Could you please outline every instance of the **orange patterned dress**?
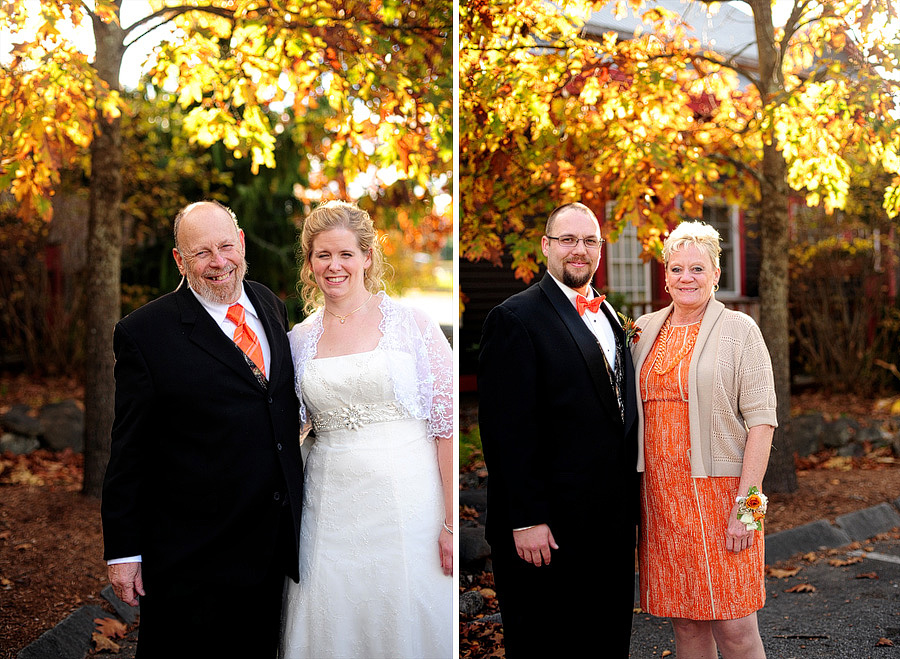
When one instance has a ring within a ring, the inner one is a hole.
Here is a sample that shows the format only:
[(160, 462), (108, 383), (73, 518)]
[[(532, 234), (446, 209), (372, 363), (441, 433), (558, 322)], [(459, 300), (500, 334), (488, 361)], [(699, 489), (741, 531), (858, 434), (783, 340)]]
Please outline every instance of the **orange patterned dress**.
[(725, 550), (725, 533), (739, 484), (739, 477), (691, 478), (687, 371), (701, 323), (684, 326), (669, 326), (668, 320), (641, 369), (640, 388), (644, 414), (645, 471), (641, 483), (641, 528), (639, 546), (639, 571), (641, 608), (653, 615), (701, 620), (724, 620), (744, 617), (760, 609), (765, 602), (763, 533), (757, 530), (752, 547), (736, 554)]

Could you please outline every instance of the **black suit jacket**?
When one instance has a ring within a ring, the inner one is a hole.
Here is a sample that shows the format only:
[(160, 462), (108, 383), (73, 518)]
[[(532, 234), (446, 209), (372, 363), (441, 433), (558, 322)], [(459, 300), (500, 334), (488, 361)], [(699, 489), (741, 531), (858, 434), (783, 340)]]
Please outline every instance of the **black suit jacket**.
[[(496, 552), (511, 547), (513, 529), (547, 522), (560, 546), (590, 550), (593, 542), (626, 542), (633, 546), (638, 513), (636, 458), (637, 413), (633, 366), (628, 348), (623, 350), (625, 375), (624, 424), (598, 342), (549, 273), (540, 282), (510, 298), (490, 312), (484, 326), (479, 365), (479, 424), (488, 473), (487, 538)], [(620, 339), (625, 340), (621, 327), (604, 306)], [(619, 540), (610, 538), (611, 534), (625, 535)]]
[[(114, 336), (116, 392), (111, 454), (104, 485), (102, 508), (105, 558), (121, 558), (139, 554), (143, 557), (142, 573), (146, 584), (189, 578), (236, 584), (256, 584), (277, 560), (285, 562), (285, 572), (297, 580), (297, 555), (303, 476), (298, 440), (299, 420), (284, 305), (272, 292), (258, 283), (247, 281), (244, 287), (262, 321), (271, 351), (268, 388), (260, 385), (239, 349), (223, 332), (186, 286), (145, 305), (117, 323)], [(288, 542), (278, 547), (279, 525), (288, 513), (293, 519), (293, 532), (280, 534)]]

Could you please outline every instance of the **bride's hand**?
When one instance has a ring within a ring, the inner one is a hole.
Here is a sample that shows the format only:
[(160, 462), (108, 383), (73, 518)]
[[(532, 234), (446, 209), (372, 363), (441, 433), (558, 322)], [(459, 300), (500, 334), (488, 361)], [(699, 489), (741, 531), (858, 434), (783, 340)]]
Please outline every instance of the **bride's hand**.
[(445, 575), (452, 575), (453, 571), (453, 536), (445, 527), (441, 531), (439, 539), (439, 546), (441, 566)]

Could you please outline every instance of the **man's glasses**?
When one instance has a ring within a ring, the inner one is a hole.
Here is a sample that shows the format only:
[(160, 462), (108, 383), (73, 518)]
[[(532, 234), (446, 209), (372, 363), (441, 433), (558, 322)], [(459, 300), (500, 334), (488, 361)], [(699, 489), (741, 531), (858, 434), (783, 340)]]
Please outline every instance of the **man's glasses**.
[(597, 249), (601, 247), (605, 240), (601, 238), (591, 237), (578, 238), (572, 235), (565, 235), (561, 236), (546, 236), (550, 240), (557, 240), (560, 246), (567, 248), (575, 248), (579, 242), (583, 242), (585, 247), (589, 249)]

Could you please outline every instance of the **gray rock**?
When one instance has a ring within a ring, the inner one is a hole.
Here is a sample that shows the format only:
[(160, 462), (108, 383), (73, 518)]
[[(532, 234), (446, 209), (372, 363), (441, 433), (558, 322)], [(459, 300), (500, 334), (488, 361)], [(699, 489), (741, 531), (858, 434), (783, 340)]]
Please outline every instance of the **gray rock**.
[(23, 455), (28, 454), (40, 448), (40, 443), (35, 437), (9, 433), (5, 433), (0, 438), (0, 453), (6, 452), (10, 452), (17, 455)]
[(487, 559), (491, 554), (490, 546), (485, 539), (483, 527), (461, 527), (459, 532), (460, 536), (459, 540), (460, 562), (465, 565), (472, 562)]
[(826, 424), (822, 415), (818, 413), (813, 414), (806, 414), (791, 418), (790, 429), (792, 444), (796, 449), (800, 455), (808, 455), (816, 452), (821, 448)]
[(30, 415), (31, 409), (28, 405), (19, 404), (11, 407), (9, 411), (0, 417), (0, 424), (4, 429), (13, 434), (31, 437), (37, 437), (40, 433), (40, 423), (38, 419)]
[(463, 615), (474, 616), (481, 612), (484, 606), (484, 599), (480, 592), (476, 591), (466, 591), (459, 596), (459, 612)]
[(861, 426), (856, 433), (855, 443), (870, 442), (876, 446), (880, 446), (889, 443), (889, 434), (876, 425)]
[(865, 449), (861, 444), (854, 441), (846, 444), (837, 449), (837, 455), (843, 457), (861, 457), (865, 455)]
[(485, 488), (479, 488), (475, 489), (464, 489), (459, 492), (459, 506), (468, 506), (474, 509), (480, 513), (484, 513), (487, 507), (487, 493)]
[(824, 431), (823, 438), (824, 446), (828, 448), (837, 448), (845, 445), (855, 439), (860, 424), (854, 419), (847, 417), (840, 417), (827, 425)]
[(41, 433), (48, 448), (58, 451), (69, 448), (76, 452), (83, 451), (84, 414), (73, 399), (45, 405), (40, 411), (39, 416)]

